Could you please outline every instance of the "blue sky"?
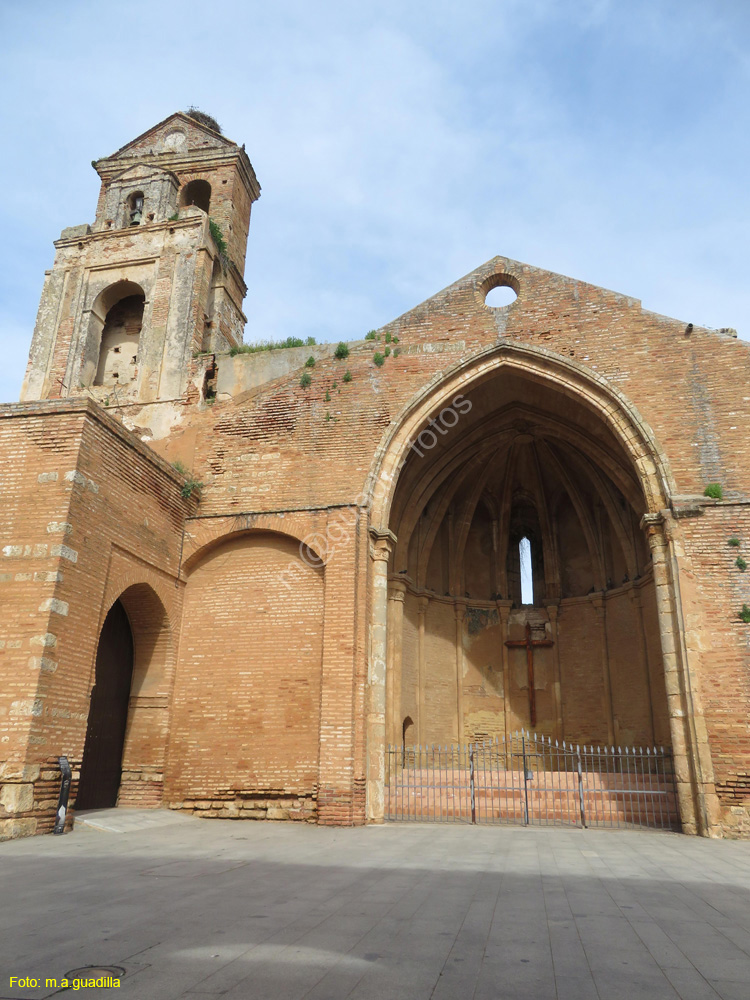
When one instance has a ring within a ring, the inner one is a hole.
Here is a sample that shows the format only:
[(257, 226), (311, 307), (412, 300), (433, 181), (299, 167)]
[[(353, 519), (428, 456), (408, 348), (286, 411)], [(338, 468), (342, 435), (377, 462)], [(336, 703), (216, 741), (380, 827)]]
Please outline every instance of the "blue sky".
[(698, 324), (733, 327), (750, 340), (750, 176), (750, 3), (746, 0), (476, 0), (470, 5), (453, 2), (226, 2), (212, 5), (187, 0), (116, 3), (1, 0), (0, 15), (2, 105), (0, 118), (6, 142), (0, 165), (4, 228), (0, 249), (0, 334), (5, 362), (0, 373), (0, 400), (17, 399), (43, 279), (61, 228), (93, 220), (99, 180), (89, 165), (176, 110), (195, 105), (217, 117), (228, 137), (245, 144), (263, 189), (252, 220), (247, 265), (246, 340), (313, 335), (320, 341), (357, 338), (415, 305), (498, 253), (641, 298), (646, 308)]

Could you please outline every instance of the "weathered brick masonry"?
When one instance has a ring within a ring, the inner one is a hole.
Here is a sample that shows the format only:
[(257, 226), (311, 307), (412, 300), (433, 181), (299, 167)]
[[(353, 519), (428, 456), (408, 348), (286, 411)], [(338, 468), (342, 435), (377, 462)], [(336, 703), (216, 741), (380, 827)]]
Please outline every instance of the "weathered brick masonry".
[[(164, 805), (208, 815), (349, 824), (382, 820), (384, 747), (388, 743), (480, 740), (529, 726), (533, 701), (540, 733), (569, 740), (673, 747), (684, 830), (714, 835), (750, 834), (750, 626), (741, 617), (750, 600), (750, 539), (749, 346), (726, 331), (710, 331), (644, 311), (640, 301), (498, 256), (337, 358), (332, 345), (229, 356), (237, 333), (249, 209), (259, 190), (247, 158), (230, 142), (176, 114), (97, 166), (104, 182), (93, 235), (64, 240), (47, 286), (60, 289), (55, 312), (43, 298), (27, 379), (29, 401), (3, 408), (3, 593), (2, 836), (50, 829), (58, 754), (82, 761), (98, 638), (107, 610), (120, 599), (136, 646), (118, 803)], [(134, 291), (142, 288), (144, 307), (136, 376), (126, 393), (81, 383), (81, 373), (104, 363), (106, 312)], [(527, 625), (549, 644), (537, 653), (534, 691), (528, 689), (525, 654), (506, 645), (523, 637)], [(526, 537), (532, 550), (534, 605), (521, 602), (519, 540)], [(485, 305), (487, 290), (500, 283), (517, 291), (515, 303), (498, 310)], [(207, 216), (224, 230), (230, 261), (220, 262)], [(139, 227), (130, 224), (135, 182), (145, 191)], [(194, 180), (208, 183), (211, 201), (186, 202)], [(708, 483), (721, 483), (723, 499), (703, 496)], [(142, 172), (152, 161), (168, 174)]]
[(31, 832), (51, 826), (57, 799), (49, 794), (49, 759), (68, 754), (76, 778), (82, 755), (99, 630), (108, 609), (119, 596), (125, 601), (136, 635), (136, 655), (121, 800), (154, 804), (160, 801), (174, 659), (182, 591), (177, 582), (184, 520), (195, 505), (181, 496), (182, 477), (92, 400), (64, 401), (0, 407), (0, 430), (10, 475), (3, 478), (3, 560), (0, 581), (4, 622), (0, 716), (3, 720), (3, 800), (7, 833)]

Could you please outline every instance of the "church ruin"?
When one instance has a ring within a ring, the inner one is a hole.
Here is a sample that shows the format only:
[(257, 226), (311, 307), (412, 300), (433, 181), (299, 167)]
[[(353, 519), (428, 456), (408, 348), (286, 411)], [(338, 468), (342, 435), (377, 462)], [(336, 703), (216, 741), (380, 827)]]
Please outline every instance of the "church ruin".
[[(247, 154), (206, 118), (178, 112), (94, 165), (102, 181), (94, 223), (63, 230), (44, 286), (20, 402), (0, 407), (3, 458), (0, 669), (0, 838), (48, 832), (55, 820), (62, 755), (73, 765), (72, 807), (159, 806), (210, 816), (352, 825), (384, 820), (387, 747), (481, 744), (526, 729), (558, 742), (671, 748), (682, 830), (707, 836), (750, 834), (750, 474), (750, 346), (729, 330), (710, 330), (648, 312), (636, 299), (498, 256), (366, 338), (346, 343), (243, 353), (244, 262), (251, 210), (261, 191)], [(487, 297), (498, 286), (516, 298), (496, 308)]]

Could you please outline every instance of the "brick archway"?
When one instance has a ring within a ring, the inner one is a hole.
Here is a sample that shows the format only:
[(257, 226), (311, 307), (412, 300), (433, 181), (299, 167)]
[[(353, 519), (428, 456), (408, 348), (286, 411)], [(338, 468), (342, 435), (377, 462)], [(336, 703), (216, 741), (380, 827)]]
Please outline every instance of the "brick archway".
[(170, 704), (174, 675), (175, 648), (173, 627), (162, 599), (149, 583), (121, 581), (119, 592), (111, 591), (102, 609), (102, 622), (106, 621), (110, 610), (118, 604), (126, 614), (132, 636), (132, 677), (127, 707), (127, 717), (121, 762), (122, 772), (116, 804), (151, 808), (161, 805), (169, 725)]
[[(485, 447), (492, 430), (488, 423), (461, 421), (472, 409), (471, 400), (493, 391), (501, 402), (507, 381), (528, 386), (538, 400), (553, 396), (580, 418), (581, 428), (599, 429), (609, 445), (599, 449), (599, 463), (606, 469), (608, 446), (616, 460), (607, 470), (623, 495), (630, 495), (645, 527), (652, 559), (670, 734), (677, 763), (682, 820), (685, 831), (710, 834), (717, 815), (711, 761), (702, 718), (696, 674), (689, 657), (690, 642), (681, 608), (679, 576), (687, 568), (669, 503), (676, 490), (666, 459), (647, 423), (624, 394), (581, 364), (546, 350), (513, 343), (499, 343), (433, 379), (404, 409), (384, 437), (373, 462), (366, 490), (371, 507), (371, 644), (368, 693), (368, 819), (377, 823), (382, 817), (384, 769), (383, 751), (387, 740), (387, 689), (391, 680), (388, 625), (389, 565), (399, 545), (400, 520), (393, 517), (397, 486), (406, 466), (433, 449), (441, 455), (442, 471), (435, 459), (424, 479), (451, 475), (451, 461), (460, 462), (467, 448), (474, 448), (480, 466), (493, 453)], [(433, 428), (439, 429), (437, 421), (452, 429), (441, 442)], [(403, 555), (391, 573), (405, 573)], [(562, 419), (561, 435), (575, 433)]]

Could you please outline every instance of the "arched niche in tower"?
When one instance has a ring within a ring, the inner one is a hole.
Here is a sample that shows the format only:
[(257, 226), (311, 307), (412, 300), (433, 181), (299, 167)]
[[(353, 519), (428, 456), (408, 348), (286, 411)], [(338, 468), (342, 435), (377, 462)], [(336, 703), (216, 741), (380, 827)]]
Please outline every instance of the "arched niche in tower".
[(204, 179), (194, 179), (185, 184), (180, 193), (180, 207), (195, 206), (207, 213), (209, 212), (212, 191), (210, 183)]
[(126, 206), (126, 216), (125, 221), (126, 225), (131, 226), (140, 225), (143, 219), (144, 207), (144, 195), (142, 191), (138, 190), (130, 193), (127, 199)]
[(123, 280), (111, 284), (98, 295), (91, 308), (86, 358), (81, 374), (81, 385), (110, 386), (115, 388), (133, 383), (137, 375), (140, 339), (146, 297), (142, 286), (134, 281)]

